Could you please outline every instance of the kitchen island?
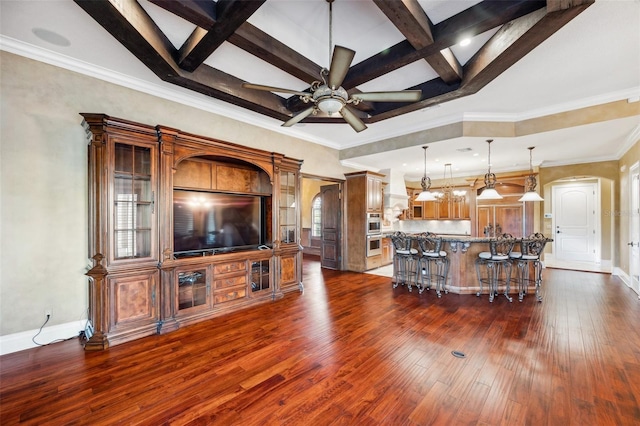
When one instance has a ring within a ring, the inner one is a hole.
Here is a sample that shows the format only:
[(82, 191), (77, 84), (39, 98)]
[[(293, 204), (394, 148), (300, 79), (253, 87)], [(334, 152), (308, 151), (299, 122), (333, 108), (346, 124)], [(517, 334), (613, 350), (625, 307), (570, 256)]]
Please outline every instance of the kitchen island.
[[(450, 263), (446, 285), (446, 290), (451, 293), (464, 294), (477, 294), (480, 290), (480, 284), (479, 284), (475, 266), (479, 253), (490, 251), (490, 242), (496, 239), (492, 237), (480, 237), (445, 235), (438, 235), (442, 240), (442, 245), (441, 250), (446, 251)], [(512, 280), (511, 291), (518, 292), (515, 288), (516, 272), (515, 266), (512, 271), (511, 282)], [(410, 238), (414, 239), (413, 246), (418, 249), (417, 238), (418, 234), (405, 234)], [(512, 250), (520, 252), (520, 248), (517, 243)], [(488, 293), (488, 289), (485, 285), (482, 293)], [(546, 238), (546, 241), (550, 243), (553, 239)], [(392, 234), (386, 234), (385, 237), (391, 237)], [(532, 285), (530, 291), (536, 290)]]

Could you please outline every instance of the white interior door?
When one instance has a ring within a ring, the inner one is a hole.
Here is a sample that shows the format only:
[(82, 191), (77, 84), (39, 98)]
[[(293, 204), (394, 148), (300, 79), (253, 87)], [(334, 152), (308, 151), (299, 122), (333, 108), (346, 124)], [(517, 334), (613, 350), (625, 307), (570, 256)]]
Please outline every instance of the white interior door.
[(595, 203), (597, 184), (588, 182), (584, 183), (578, 182), (572, 184), (553, 186), (553, 216), (555, 220), (554, 238), (555, 256), (557, 260), (573, 262), (585, 262), (594, 263), (596, 259), (596, 203)]
[(630, 261), (629, 265), (632, 288), (640, 295), (640, 166), (637, 162), (630, 170), (630, 216), (629, 227), (630, 233), (629, 237), (630, 253)]

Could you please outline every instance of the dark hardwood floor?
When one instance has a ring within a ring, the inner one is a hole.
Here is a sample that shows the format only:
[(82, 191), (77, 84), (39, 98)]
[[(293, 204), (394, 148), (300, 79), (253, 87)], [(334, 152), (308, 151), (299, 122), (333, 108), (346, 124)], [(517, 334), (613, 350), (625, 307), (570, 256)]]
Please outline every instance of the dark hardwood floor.
[[(0, 357), (0, 420), (2, 424), (179, 425), (428, 425), (638, 425), (640, 421), (640, 300), (619, 279), (604, 274), (545, 269), (542, 304), (532, 295), (511, 304), (502, 296), (491, 305), (485, 296), (447, 294), (438, 300), (433, 292), (408, 293), (406, 288), (392, 289), (390, 279), (374, 275), (321, 270), (316, 262), (305, 261), (305, 294), (293, 293), (281, 300), (187, 327), (166, 335), (149, 337), (100, 352), (84, 352), (77, 339)], [(462, 351), (467, 357), (455, 358), (451, 351)]]

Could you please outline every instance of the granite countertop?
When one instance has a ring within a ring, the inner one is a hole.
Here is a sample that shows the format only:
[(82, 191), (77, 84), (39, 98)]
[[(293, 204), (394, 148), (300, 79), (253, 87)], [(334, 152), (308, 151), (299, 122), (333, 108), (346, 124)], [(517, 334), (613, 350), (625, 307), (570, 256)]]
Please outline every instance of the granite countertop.
[[(497, 239), (494, 237), (488, 237), (484, 236), (480, 237), (474, 237), (467, 235), (436, 234), (439, 237), (441, 237), (443, 242), (452, 242), (475, 243), (488, 243)], [(391, 237), (393, 233), (391, 232), (382, 235), (385, 237)], [(418, 236), (416, 234), (409, 234), (408, 232), (407, 236), (412, 237)], [(551, 242), (554, 240), (548, 237), (546, 242)]]

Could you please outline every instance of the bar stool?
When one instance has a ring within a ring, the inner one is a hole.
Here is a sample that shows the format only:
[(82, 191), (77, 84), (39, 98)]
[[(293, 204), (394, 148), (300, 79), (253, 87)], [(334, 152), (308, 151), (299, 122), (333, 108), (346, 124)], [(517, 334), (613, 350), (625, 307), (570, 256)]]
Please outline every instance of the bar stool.
[(417, 284), (416, 269), (418, 250), (411, 247), (413, 241), (404, 232), (396, 231), (391, 237), (392, 243), (394, 247), (394, 281), (393, 288), (396, 288), (400, 284), (406, 284), (409, 291), (412, 292), (412, 283)]
[[(516, 264), (517, 268), (518, 298), (520, 302), (522, 302), (530, 284), (534, 284), (535, 288), (536, 301), (541, 302), (542, 298), (539, 293), (542, 280), (542, 271), (543, 265), (540, 259), (542, 253), (547, 242), (547, 238), (542, 233), (536, 233), (519, 240), (520, 252), (511, 252), (510, 256), (512, 263)], [(530, 265), (533, 265), (533, 270), (534, 276), (530, 279)]]
[(489, 242), (490, 248), (490, 252), (480, 252), (476, 261), (476, 271), (480, 287), (480, 291), (477, 294), (478, 298), (481, 294), (483, 289), (483, 284), (487, 284), (489, 288), (489, 302), (493, 302), (495, 296), (498, 295), (498, 288), (501, 283), (505, 283), (505, 288), (504, 295), (511, 303), (512, 299), (508, 294), (510, 290), (510, 280), (512, 265), (509, 255), (516, 241), (510, 234), (502, 234)]
[(442, 239), (433, 233), (423, 232), (417, 238), (420, 250), (420, 255), (418, 259), (418, 273), (420, 277), (420, 282), (418, 285), (419, 293), (423, 292), (425, 288), (424, 282), (426, 276), (427, 282), (426, 290), (430, 289), (434, 280), (436, 284), (436, 294), (440, 299), (442, 292), (447, 293), (446, 284), (449, 267), (449, 261), (446, 251), (441, 250), (442, 244)]

